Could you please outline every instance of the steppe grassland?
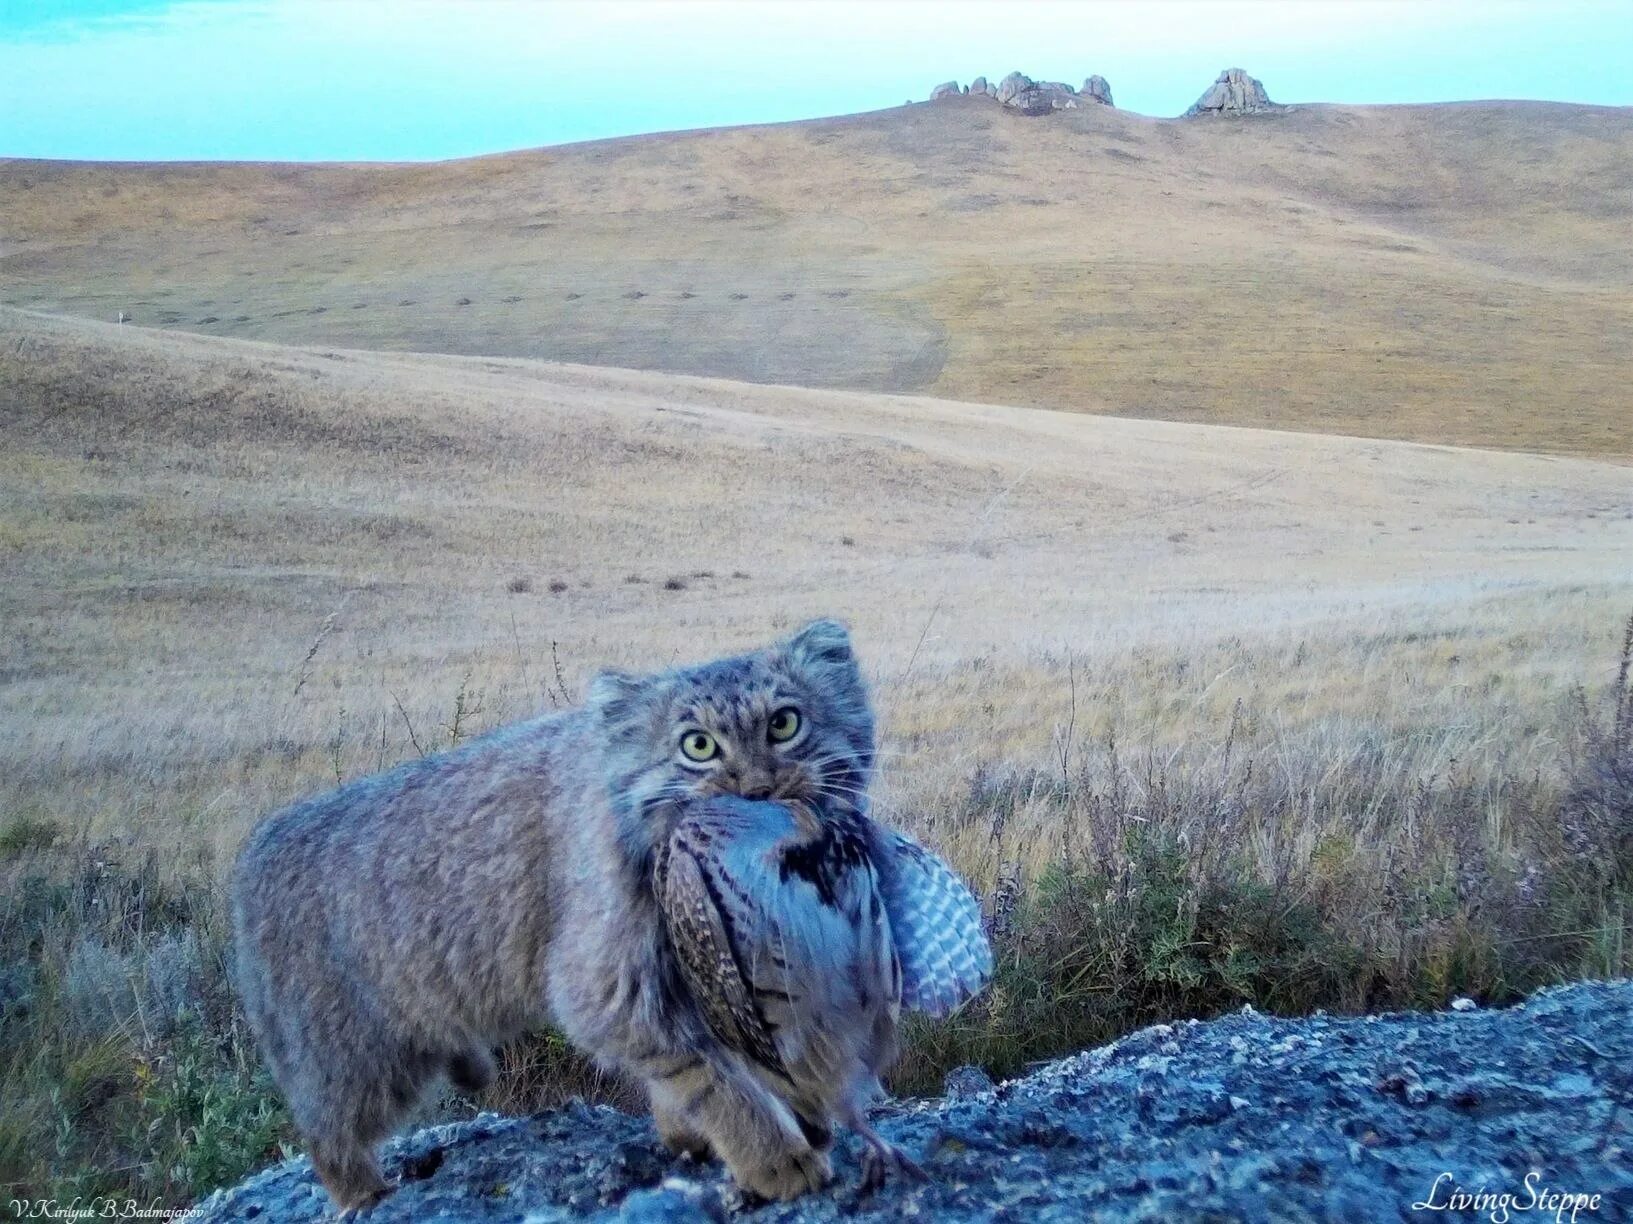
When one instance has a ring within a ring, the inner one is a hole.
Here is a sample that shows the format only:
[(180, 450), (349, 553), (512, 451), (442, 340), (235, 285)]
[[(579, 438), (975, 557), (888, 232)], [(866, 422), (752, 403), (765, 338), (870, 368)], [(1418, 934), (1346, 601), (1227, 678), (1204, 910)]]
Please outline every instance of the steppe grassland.
[[(880, 808), (944, 848), (1005, 912), (1005, 973), (989, 1003), (950, 1026), (917, 1032), (901, 1084), (923, 1090), (950, 1063), (976, 1058), (1002, 1068), (1148, 1020), (1250, 1001), (1285, 1008), (1439, 1002), (1458, 989), (1497, 998), (1554, 976), (1627, 971), (1625, 861), (1571, 797), (1605, 737), (1598, 698), (1614, 681), (1620, 629), (1633, 603), (1633, 472), (1618, 464), (1103, 418), (515, 362), (305, 351), (2, 313), (0, 330), (0, 547), (6, 641), (0, 661), (0, 832), (9, 887), (0, 922), (9, 1000), (27, 996), (33, 1013), (7, 1012), (5, 1182), (29, 1188), (115, 1184), (180, 1202), (268, 1157), (285, 1130), (233, 1019), (222, 964), (218, 877), (250, 822), (276, 804), (574, 699), (596, 665), (658, 666), (757, 643), (813, 614), (841, 613), (854, 623), (884, 718)], [(520, 1051), (491, 1104), (520, 1109), (595, 1084), (550, 1043)], [(199, 998), (204, 1028), (175, 1028), (162, 1010), (179, 996)]]
[(1625, 388), (1632, 379), (1633, 110), (1528, 103), (1304, 108), (1241, 122), (1163, 121), (1099, 107), (1028, 119), (976, 98), (807, 123), (647, 136), (419, 166), (118, 165), (0, 162), (0, 215), (7, 220), (0, 303), (267, 341), (552, 359), (810, 386), (928, 394), (974, 401), (1628, 459), (1633, 448)]
[[(1130, 669), (1209, 685), (1202, 726), (1256, 690), (1291, 724), (1435, 722), (1418, 702), (1471, 686), (1531, 710), (1587, 675), (1586, 639), (1611, 634), (1633, 560), (1632, 480), (1626, 467), (1291, 435), (1212, 430), (870, 396), (848, 396), (516, 363), (307, 353), (9, 317), (6, 377), (20, 408), (5, 463), (12, 764), (5, 783), (39, 799), (59, 785), (104, 787), (95, 803), (59, 796), (91, 835), (155, 837), (191, 809), (229, 840), (266, 802), (305, 786), (285, 756), (342, 738), (342, 774), (364, 768), (364, 724), (385, 718), (386, 759), (401, 755), (408, 721), (434, 727), (463, 676), (488, 696), (485, 721), (527, 713), (556, 682), (551, 642), (570, 694), (597, 664), (656, 665), (753, 643), (821, 611), (847, 615), (875, 672), (893, 734), (936, 743), (911, 777), (1039, 752), (1062, 688), (1049, 669), (1078, 660), (1083, 732), (1152, 692)], [(268, 790), (193, 796), (166, 819), (132, 819), (126, 769), (218, 781), (221, 767), (266, 771)], [(1142, 715), (1150, 734), (1183, 742), (1197, 727)], [(964, 708), (943, 680), (981, 659)], [(1245, 661), (1207, 670), (1227, 640)]]

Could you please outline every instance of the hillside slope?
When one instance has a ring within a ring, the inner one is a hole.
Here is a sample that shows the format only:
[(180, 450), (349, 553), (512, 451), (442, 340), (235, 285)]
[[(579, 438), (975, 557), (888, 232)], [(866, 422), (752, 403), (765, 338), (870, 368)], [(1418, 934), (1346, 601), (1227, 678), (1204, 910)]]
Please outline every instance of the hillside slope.
[[(1223, 725), (1241, 698), (1314, 726), (1463, 726), (1478, 743), (1462, 753), (1518, 752), (1512, 705), (1545, 705), (1605, 656), (1633, 589), (1633, 470), (1603, 462), (740, 383), (532, 362), (300, 349), (0, 311), (0, 716), (0, 799), (86, 814), (99, 831), (153, 823), (121, 770), (148, 759), (224, 830), (334, 767), (319, 750), (293, 769), (284, 745), (331, 743), (340, 725), (383, 709), (436, 728), (461, 685), (487, 689), (488, 720), (559, 698), (601, 664), (646, 667), (760, 641), (810, 615), (841, 615), (854, 624), (896, 730), (912, 741), (900, 775), (940, 785), (977, 757), (1026, 759), (1048, 748), (1070, 659), (1089, 661), (1078, 695), (1095, 726), (1132, 698), (1163, 728), (1205, 711)], [(1488, 695), (1508, 731), (1488, 734), (1467, 706), (1470, 691)], [(245, 776), (222, 811), (220, 761), (244, 761)], [(344, 732), (354, 754), (382, 742), (379, 726)], [(1159, 695), (1176, 682), (1190, 694), (1171, 710)]]
[(1617, 457), (1633, 457), (1633, 246), (1633, 110), (1514, 102), (1402, 107), (1311, 106), (1243, 121), (1160, 121), (1099, 107), (1029, 119), (978, 97), (831, 120), (609, 141), (432, 165), (101, 165), (0, 161), (0, 302), (230, 336), (365, 348), (530, 357), (811, 386), (890, 391), (1141, 416)]

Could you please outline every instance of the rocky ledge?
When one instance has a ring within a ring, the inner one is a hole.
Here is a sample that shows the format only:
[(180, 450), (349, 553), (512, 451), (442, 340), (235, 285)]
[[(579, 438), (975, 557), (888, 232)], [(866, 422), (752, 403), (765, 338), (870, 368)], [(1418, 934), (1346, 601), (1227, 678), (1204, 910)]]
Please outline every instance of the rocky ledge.
[(1020, 72), (1012, 72), (996, 84), (989, 83), (985, 76), (977, 77), (969, 86), (960, 86), (956, 80), (944, 82), (933, 89), (930, 96), (931, 101), (964, 96), (983, 96), (994, 99), (1003, 105), (1030, 114), (1043, 114), (1054, 110), (1075, 109), (1087, 104), (1113, 105), (1110, 86), (1104, 77), (1096, 74), (1085, 79), (1081, 91), (1063, 82), (1036, 81)]
[[(885, 1112), (879, 1129), (919, 1157), (931, 1177), (927, 1183), (893, 1182), (874, 1195), (859, 1197), (857, 1144), (840, 1139), (833, 1187), (793, 1204), (745, 1205), (715, 1167), (667, 1156), (646, 1120), (583, 1104), (529, 1118), (484, 1117), (422, 1131), (389, 1146), (387, 1165), (402, 1186), (367, 1217), (374, 1224), (403, 1221), (722, 1220), (735, 1212), (755, 1221), (921, 1218), (939, 1220), (1280, 1220), (1445, 1219), (1583, 1221), (1633, 1220), (1633, 982), (1553, 988), (1510, 1010), (1482, 1010), (1462, 1000), (1448, 1013), (1285, 1020), (1246, 1010), (1212, 1022), (1158, 1025), (996, 1087), (972, 1069), (952, 1075), (945, 1099), (900, 1104)], [(304, 1158), (275, 1167), (203, 1203), (192, 1221), (315, 1221), (333, 1216)]]

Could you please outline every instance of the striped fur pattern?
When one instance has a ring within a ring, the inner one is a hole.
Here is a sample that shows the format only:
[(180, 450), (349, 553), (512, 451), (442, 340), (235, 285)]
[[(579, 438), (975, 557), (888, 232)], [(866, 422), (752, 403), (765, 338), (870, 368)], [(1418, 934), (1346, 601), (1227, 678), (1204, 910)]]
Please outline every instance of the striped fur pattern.
[[(819, 801), (835, 809), (860, 809), (874, 767), (874, 717), (847, 631), (835, 621), (817, 621), (780, 649), (737, 656), (652, 677), (605, 673), (593, 685), (590, 701), (600, 714), (606, 739), (607, 786), (618, 818), (620, 835), (632, 864), (647, 874), (683, 803), (723, 793), (751, 798)], [(676, 746), (688, 728), (708, 734), (719, 752), (707, 761), (690, 761)], [(786, 742), (772, 742), (767, 731), (773, 715), (788, 708), (799, 712), (800, 730)]]

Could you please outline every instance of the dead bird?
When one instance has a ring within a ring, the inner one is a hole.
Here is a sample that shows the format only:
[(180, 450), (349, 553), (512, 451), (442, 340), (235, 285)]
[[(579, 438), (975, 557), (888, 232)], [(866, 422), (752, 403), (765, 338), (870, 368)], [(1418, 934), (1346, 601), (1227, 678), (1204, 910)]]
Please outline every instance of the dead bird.
[(654, 863), (654, 887), (685, 984), (715, 1038), (786, 1108), (812, 1148), (826, 1155), (837, 1121), (864, 1140), (862, 1190), (877, 1189), (890, 1169), (921, 1179), (925, 1173), (912, 1159), (877, 1133), (867, 1119), (867, 1108), (884, 1093), (878, 1079), (898, 1055), (898, 1024), (904, 1007), (943, 1016), (980, 991), (992, 974), (992, 956), (974, 896), (944, 862), (901, 833), (885, 830), (846, 804), (823, 810), (804, 802), (775, 802), (720, 796), (689, 805)]

